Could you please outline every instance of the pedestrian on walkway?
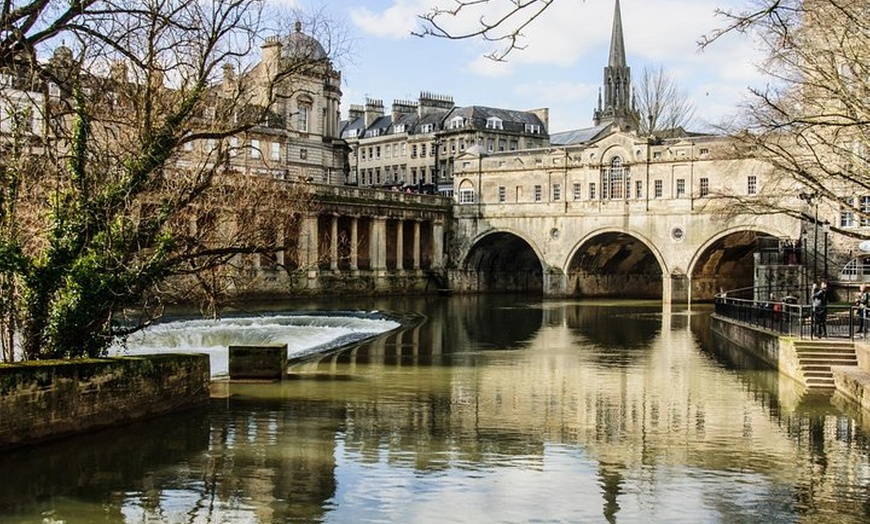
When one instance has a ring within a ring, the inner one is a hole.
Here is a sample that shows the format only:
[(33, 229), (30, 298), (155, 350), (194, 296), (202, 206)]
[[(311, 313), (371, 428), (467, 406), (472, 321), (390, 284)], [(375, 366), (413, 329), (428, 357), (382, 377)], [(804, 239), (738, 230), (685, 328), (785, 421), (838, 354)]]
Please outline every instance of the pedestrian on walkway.
[(827, 285), (826, 281), (822, 281), (820, 285), (813, 284), (812, 300), (814, 328), (814, 335), (818, 337), (827, 337), (827, 327), (826, 323), (828, 298), (827, 295)]

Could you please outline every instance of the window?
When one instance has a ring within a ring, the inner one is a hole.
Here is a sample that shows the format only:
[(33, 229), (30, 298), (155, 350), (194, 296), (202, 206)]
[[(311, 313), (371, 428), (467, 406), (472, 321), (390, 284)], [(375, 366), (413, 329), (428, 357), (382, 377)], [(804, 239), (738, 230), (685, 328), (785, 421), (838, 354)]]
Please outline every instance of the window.
[(390, 145), (386, 145), (384, 148), (384, 154), (385, 158), (390, 158), (391, 156), (391, 147)]
[(593, 181), (593, 183), (589, 183), (588, 193), (590, 195), (588, 196), (589, 200), (595, 200), (596, 198), (596, 185)]
[(486, 122), (486, 128), (490, 129), (503, 130), (503, 120), (497, 117), (489, 117)]
[(686, 192), (686, 186), (685, 179), (680, 178), (676, 180), (676, 194), (677, 198), (685, 196)]
[(381, 158), (381, 146), (376, 146), (375, 149), (375, 156), (374, 158), (378, 160)]
[(542, 131), (542, 126), (538, 124), (525, 124), (525, 131), (526, 133), (535, 134), (540, 134)]
[(404, 133), (406, 128), (404, 124), (398, 124), (394, 126), (394, 133), (398, 134), (399, 133)]
[(539, 203), (542, 199), (542, 186), (540, 185), (535, 185), (534, 188), (534, 201)]
[(653, 158), (656, 159), (661, 159), (662, 155), (663, 154), (659, 151), (653, 153)]
[(206, 142), (205, 147), (205, 151), (206, 153), (210, 153), (214, 152), (217, 146), (216, 145), (216, 140), (212, 138), (208, 138)]
[(840, 210), (840, 227), (847, 228), (851, 228), (855, 226), (855, 216), (853, 208), (854, 200), (852, 197), (842, 198), (842, 202)]
[(361, 160), (365, 161), (366, 159), (366, 148), (361, 147), (359, 150), (360, 152), (360, 156)]
[(497, 192), (498, 196), (498, 203), (502, 203), (506, 202), (506, 188), (503, 186), (498, 186)]
[[(51, 82), (50, 84), (49, 82), (48, 88), (49, 96), (54, 97), (60, 97), (61, 93), (59, 86), (55, 83)], [(212, 108), (208, 108), (212, 110), (214, 109)]]
[(573, 199), (576, 200), (580, 200), (581, 198), (581, 184), (579, 183), (574, 183), (573, 186)]
[(230, 148), (231, 146), (230, 155), (235, 157), (238, 153), (239, 147), (239, 138), (234, 136), (230, 138)]
[(271, 145), (271, 159), (276, 161), (280, 160), (281, 156), (280, 152), (281, 146), (280, 148), (280, 143), (276, 142), (272, 142)]
[(870, 196), (861, 196), (861, 202), (860, 209), (861, 213), (860, 226), (865, 227), (870, 226)]
[(420, 155), (421, 157), (425, 157), (427, 154), (427, 145), (425, 144), (421, 144), (420, 147)]
[(562, 184), (554, 184), (553, 187), (553, 201), (560, 201), (562, 196), (561, 185)]
[(518, 141), (516, 140), (511, 140), (510, 143), (510, 151), (517, 151), (518, 149)]
[(643, 198), (643, 185), (642, 181), (639, 180), (635, 182), (635, 199), (639, 199)]
[(659, 179), (654, 181), (654, 198), (662, 198), (663, 196), (663, 184), (662, 180)]
[(424, 133), (430, 133), (434, 131), (434, 124), (430, 123), (426, 123), (428, 124), (423, 124), (421, 127), (421, 132)]
[(754, 175), (749, 175), (747, 178), (747, 195), (753, 195), (757, 194), (757, 177)]
[(411, 146), (411, 155), (410, 153), (411, 158), (416, 158), (417, 156), (417, 146), (416, 144)]
[(709, 150), (708, 148), (700, 148), (700, 155), (705, 156), (703, 155), (708, 155), (710, 151)]
[(487, 152), (492, 153), (494, 150), (495, 145), (494, 143), (494, 139), (492, 138), (487, 138)]
[(298, 107), (297, 122), (297, 129), (299, 132), (303, 132), (307, 133), (309, 129), (309, 119), (310, 107), (305, 105), (301, 105)]
[(473, 188), (461, 188), (459, 191), (459, 204), (470, 204), (475, 202), (475, 197)]
[(499, 139), (498, 144), (498, 151), (500, 152), (504, 152), (506, 149), (506, 140), (502, 139)]
[(466, 119), (460, 116), (456, 116), (449, 121), (448, 126), (449, 129), (460, 129), (466, 125)]
[(250, 158), (257, 159), (261, 158), (260, 141), (255, 139), (250, 141)]
[(304, 160), (308, 158), (308, 154), (307, 149), (303, 149), (305, 148), (301, 149), (300, 150), (300, 159), (302, 159)]
[(621, 200), (627, 197), (630, 192), (630, 176), (628, 167), (624, 166), (622, 158), (617, 156), (611, 160), (609, 167), (605, 168), (602, 179), (602, 198), (607, 199)]
[(699, 195), (702, 197), (709, 195), (709, 179), (705, 177), (704, 178), (700, 178), (699, 183), (700, 187), (699, 191)]
[(402, 157), (406, 156), (407, 151), (406, 144), (404, 143), (402, 143), (400, 147), (401, 155)]

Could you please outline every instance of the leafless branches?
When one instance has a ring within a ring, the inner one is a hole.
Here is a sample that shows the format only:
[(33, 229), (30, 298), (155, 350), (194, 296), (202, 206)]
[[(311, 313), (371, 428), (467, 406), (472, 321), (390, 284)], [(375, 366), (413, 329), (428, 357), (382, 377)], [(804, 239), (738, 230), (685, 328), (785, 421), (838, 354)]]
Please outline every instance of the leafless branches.
[[(430, 36), (455, 40), (478, 38), (497, 44), (497, 48), (487, 55), (487, 58), (497, 61), (504, 61), (513, 51), (525, 49), (523, 31), (537, 20), (556, 0), (453, 0), (453, 8), (444, 8), (434, 7), (429, 12), (418, 16), (423, 24), (421, 30), (411, 33), (417, 36)], [(477, 17), (477, 24), (471, 29), (452, 28), (459, 16)]]
[(651, 135), (658, 131), (672, 130), (690, 125), (694, 116), (695, 108), (693, 103), (686, 93), (680, 89), (675, 80), (666, 73), (661, 65), (658, 69), (645, 68), (637, 88), (637, 109), (640, 115), (639, 134), (646, 136)]

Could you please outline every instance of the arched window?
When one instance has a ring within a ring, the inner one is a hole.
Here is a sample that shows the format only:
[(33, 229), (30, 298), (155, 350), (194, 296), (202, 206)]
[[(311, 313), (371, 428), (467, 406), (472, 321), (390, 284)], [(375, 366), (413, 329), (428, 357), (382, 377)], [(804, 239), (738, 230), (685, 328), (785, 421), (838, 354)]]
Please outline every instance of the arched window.
[(468, 180), (465, 180), (460, 183), (459, 190), (459, 204), (473, 204), (475, 201), (475, 190), (472, 182)]
[(603, 190), (602, 199), (608, 200), (622, 200), (630, 197), (630, 187), (631, 181), (629, 167), (624, 165), (622, 157), (616, 156), (611, 159), (610, 164), (602, 169), (602, 188)]

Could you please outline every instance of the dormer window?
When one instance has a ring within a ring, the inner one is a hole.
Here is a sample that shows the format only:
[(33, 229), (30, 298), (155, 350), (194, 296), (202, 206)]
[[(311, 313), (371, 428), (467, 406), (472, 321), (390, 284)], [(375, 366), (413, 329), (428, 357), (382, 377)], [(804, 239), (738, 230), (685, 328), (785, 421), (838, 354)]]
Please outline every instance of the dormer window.
[(424, 133), (430, 133), (434, 131), (434, 124), (430, 123), (428, 123), (421, 126), (421, 132)]
[(534, 134), (538, 134), (542, 133), (542, 126), (538, 124), (525, 124), (525, 132), (527, 133)]
[(448, 124), (448, 129), (460, 129), (465, 127), (467, 121), (464, 117), (458, 116), (451, 119)]
[(398, 124), (394, 126), (394, 133), (398, 134), (399, 133), (404, 133), (406, 129), (406, 128), (405, 124)]
[(503, 120), (499, 118), (495, 117), (489, 117), (486, 122), (486, 128), (490, 129), (503, 130)]
[(374, 128), (369, 131), (369, 136), (372, 137), (376, 137), (380, 135), (380, 129), (376, 128)]

